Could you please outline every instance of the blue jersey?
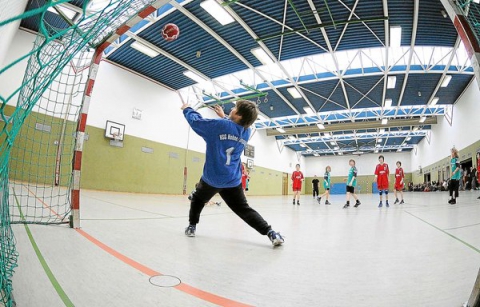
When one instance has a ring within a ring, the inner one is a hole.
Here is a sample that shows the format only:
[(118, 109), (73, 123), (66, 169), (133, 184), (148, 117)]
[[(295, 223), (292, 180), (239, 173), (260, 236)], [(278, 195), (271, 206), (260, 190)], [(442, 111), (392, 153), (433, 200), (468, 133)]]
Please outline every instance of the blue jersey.
[(194, 131), (206, 141), (206, 158), (202, 176), (202, 180), (211, 186), (218, 188), (226, 188), (235, 187), (241, 184), (241, 155), (248, 140), (251, 133), (250, 129), (244, 127), (228, 119), (205, 119), (197, 112), (191, 108), (185, 108), (183, 112), (186, 119)]

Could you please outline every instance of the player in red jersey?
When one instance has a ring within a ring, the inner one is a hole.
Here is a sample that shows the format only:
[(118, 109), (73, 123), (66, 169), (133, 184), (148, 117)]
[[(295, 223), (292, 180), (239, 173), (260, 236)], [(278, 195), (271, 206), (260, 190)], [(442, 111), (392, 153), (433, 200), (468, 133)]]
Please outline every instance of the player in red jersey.
[(386, 207), (389, 207), (388, 198), (389, 178), (389, 169), (388, 165), (384, 162), (384, 156), (380, 154), (379, 158), (379, 162), (381, 162), (376, 166), (375, 173), (375, 178), (377, 182), (377, 186), (379, 191), (380, 198), (380, 202), (378, 206), (378, 207), (382, 207), (383, 206), (382, 201), (383, 197), (382, 194), (385, 193), (386, 203)]
[[(404, 186), (404, 172), (400, 161), (397, 161), (396, 166), (397, 166), (395, 174), (395, 182), (394, 191), (396, 199), (394, 204), (404, 204), (403, 192)], [(399, 193), (401, 197), (401, 201), (400, 202), (397, 195), (397, 191)]]
[(244, 162), (243, 164), (242, 162), (241, 166), (242, 170), (242, 187), (244, 191), (246, 190), (248, 175), (247, 169)]
[(300, 170), (300, 164), (296, 164), (296, 171), (293, 172), (291, 177), (292, 183), (293, 193), (294, 191), (293, 205), (295, 205), (295, 199), (297, 199), (297, 205), (300, 205), (299, 201), (300, 193), (300, 192), (302, 188), (302, 183), (304, 179), (303, 173)]

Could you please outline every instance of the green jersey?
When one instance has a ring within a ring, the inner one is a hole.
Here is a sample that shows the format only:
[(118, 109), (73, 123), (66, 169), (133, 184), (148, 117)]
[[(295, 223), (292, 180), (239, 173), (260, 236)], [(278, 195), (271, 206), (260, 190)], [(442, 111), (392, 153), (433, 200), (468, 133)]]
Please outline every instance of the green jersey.
[[(353, 166), (349, 171), (348, 177), (347, 186), (350, 185), (354, 187), (355, 187), (357, 182), (356, 181), (357, 174), (357, 170), (355, 166)], [(352, 179), (353, 179), (353, 183), (352, 180)]]
[(324, 177), (324, 181), (323, 183), (324, 189), (330, 188), (331, 182), (330, 174), (329, 172), (325, 172)]
[(454, 180), (460, 180), (461, 176), (461, 173), (459, 169), (456, 173), (454, 173), (460, 166), (460, 165), (457, 158), (452, 158), (451, 161), (451, 166), (452, 174), (451, 179)]

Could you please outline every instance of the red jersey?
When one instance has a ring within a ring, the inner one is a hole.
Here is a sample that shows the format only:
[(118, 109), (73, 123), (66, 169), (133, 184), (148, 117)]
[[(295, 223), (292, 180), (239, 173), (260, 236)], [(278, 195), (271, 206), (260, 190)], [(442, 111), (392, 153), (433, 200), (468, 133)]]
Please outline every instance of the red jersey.
[(304, 179), (303, 173), (300, 171), (294, 171), (292, 174), (291, 178), (293, 182), (293, 187), (294, 191), (296, 189), (300, 190), (302, 186), (302, 179)]
[(375, 174), (377, 177), (377, 185), (379, 190), (387, 190), (389, 186), (389, 177), (388, 179), (389, 173), (389, 169), (388, 164), (384, 163), (385, 164), (378, 164), (376, 167)]
[(403, 190), (404, 186), (404, 182), (403, 181), (404, 177), (404, 173), (403, 168), (397, 168), (395, 174), (395, 190), (399, 191)]
[(248, 178), (248, 174), (245, 168), (244, 164), (241, 164), (242, 174), (242, 187), (245, 191), (246, 187), (246, 183)]
[(477, 159), (477, 173), (479, 184), (480, 182), (480, 159)]

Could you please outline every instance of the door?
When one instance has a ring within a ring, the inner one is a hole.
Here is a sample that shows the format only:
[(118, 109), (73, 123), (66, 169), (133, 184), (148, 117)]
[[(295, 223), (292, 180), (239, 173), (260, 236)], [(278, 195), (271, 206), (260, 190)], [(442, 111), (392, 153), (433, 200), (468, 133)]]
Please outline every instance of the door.
[(288, 195), (288, 173), (283, 173), (282, 178), (282, 195)]

